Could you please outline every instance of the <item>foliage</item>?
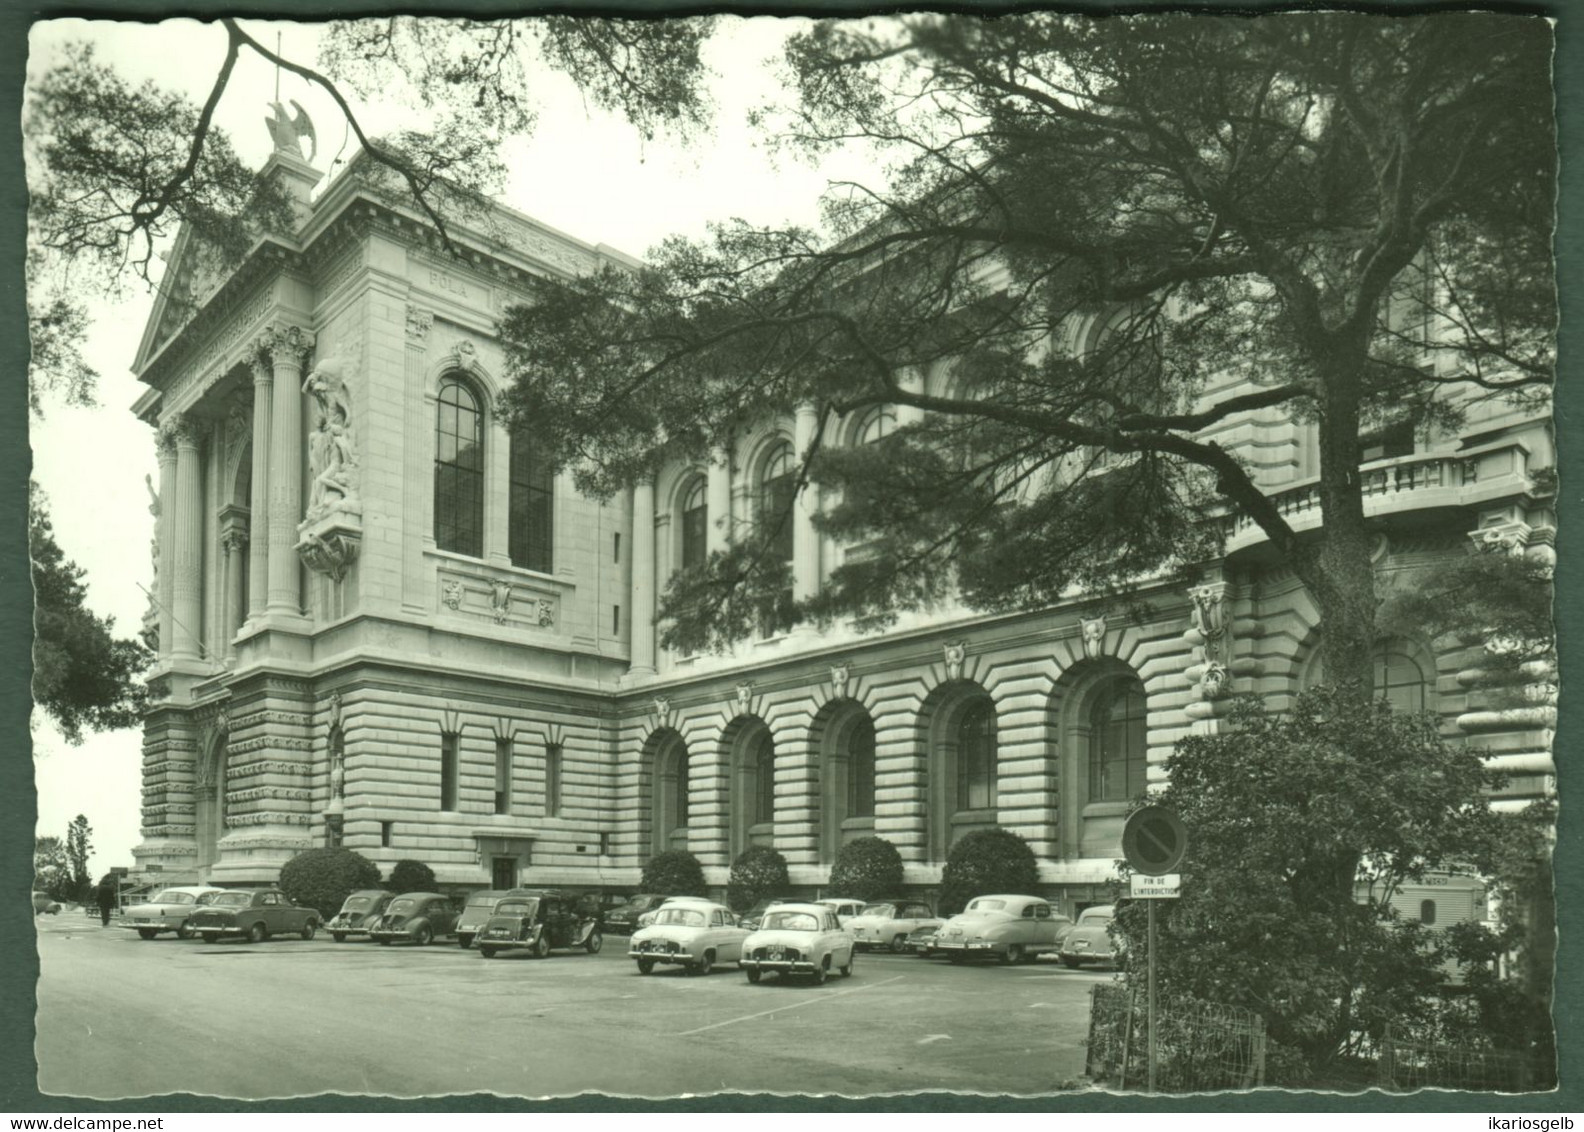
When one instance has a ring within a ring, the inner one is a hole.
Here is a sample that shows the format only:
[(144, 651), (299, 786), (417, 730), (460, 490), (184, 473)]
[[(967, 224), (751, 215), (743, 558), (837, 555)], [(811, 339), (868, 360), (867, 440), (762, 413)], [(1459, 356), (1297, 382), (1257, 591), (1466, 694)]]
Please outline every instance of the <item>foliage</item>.
[(684, 850), (667, 850), (653, 856), (644, 866), (640, 885), (644, 891), (669, 895), (703, 895), (706, 887), (701, 864), (694, 855)]
[(855, 839), (842, 846), (838, 852), (830, 873), (830, 888), (833, 893), (868, 902), (900, 893), (903, 880), (903, 866), (901, 856), (894, 844), (884, 838), (869, 836)]
[[(1370, 684), (1373, 573), (1357, 468), (1361, 430), (1397, 420), (1451, 424), (1460, 408), (1482, 397), (1543, 400), (1551, 378), (1555, 316), (1550, 246), (1555, 179), (1549, 29), (1541, 19), (1484, 14), (1386, 20), (1355, 13), (1289, 13), (1258, 20), (1167, 13), (1107, 20), (1033, 11), (987, 20), (931, 13), (881, 21), (820, 23), (790, 41), (784, 67), (798, 102), (757, 116), (786, 148), (814, 159), (859, 139), (891, 161), (885, 182), (834, 184), (824, 203), (827, 233), (723, 222), (705, 240), (670, 239), (640, 269), (552, 282), (501, 320), (512, 384), (503, 405), (589, 493), (606, 496), (672, 463), (703, 464), (735, 446), (751, 423), (811, 406), (816, 423), (798, 475), (819, 485), (824, 531), (867, 552), (839, 568), (794, 612), (816, 624), (848, 616), (873, 629), (956, 588), (970, 605), (989, 611), (1047, 604), (1074, 587), (1096, 594), (1219, 552), (1214, 512), (1250, 519), (1309, 588), (1325, 619), (1327, 671), (1362, 698)], [(675, 578), (661, 608), (666, 644), (687, 651), (728, 647), (787, 586), (783, 557), (770, 552), (794, 504), (762, 513), (738, 544)], [(1238, 456), (1204, 437), (1267, 410), (1318, 423), (1322, 529), (1301, 540)], [(839, 423), (885, 404), (913, 411), (878, 445), (831, 444)]]
[(67, 558), (56, 542), (40, 491), (33, 487), (29, 499), (29, 545), (34, 593), (33, 698), (38, 707), (53, 719), (68, 742), (79, 744), (85, 728), (97, 731), (134, 726), (138, 722), (147, 693), (138, 678), (151, 659), (151, 653), (136, 639), (112, 637), (114, 618), (97, 616), (86, 605), (85, 571)]
[(435, 892), (437, 880), (434, 871), (426, 864), (417, 860), (403, 859), (394, 865), (384, 887), (394, 894), (401, 894), (411, 892)]
[(60, 838), (51, 836), (36, 836), (33, 869), (33, 889), (45, 893), (58, 902), (72, 899), (73, 886), (70, 865), (65, 847)]
[(729, 875), (727, 901), (732, 908), (740, 913), (745, 912), (761, 900), (785, 895), (790, 887), (786, 858), (779, 852), (767, 846), (749, 846), (732, 864)]
[[(1445, 941), (1438, 932), (1398, 919), (1389, 901), (1403, 883), (1448, 866), (1489, 867), (1506, 834), (1505, 822), (1490, 810), (1486, 791), (1500, 783), (1474, 751), (1446, 743), (1434, 715), (1394, 713), (1383, 700), (1365, 710), (1330, 686), (1299, 694), (1289, 712), (1278, 716), (1253, 697), (1237, 701), (1222, 733), (1182, 738), (1167, 765), (1170, 785), (1155, 801), (1176, 810), (1190, 831), (1181, 898), (1159, 906), (1157, 972), (1163, 991), (1259, 1011), (1275, 1044), (1292, 1055), (1292, 1073), (1323, 1073), (1367, 1036), (1378, 1038), (1388, 1022), (1410, 1028), (1431, 1023)], [(1123, 903), (1116, 919), (1136, 963), (1145, 955), (1143, 905)]]
[(1010, 830), (998, 827), (970, 831), (951, 847), (943, 870), (939, 912), (944, 915), (956, 914), (974, 897), (989, 893), (1007, 893), (1028, 894), (1037, 892), (1039, 883), (1036, 856), (1026, 840)]
[(294, 856), (282, 866), (278, 885), (294, 903), (316, 908), (326, 920), (334, 916), (351, 893), (358, 890), (380, 887), (379, 866), (360, 854), (347, 848), (317, 848), (304, 851)]
[(65, 848), (66, 855), (69, 862), (74, 900), (85, 900), (92, 885), (91, 878), (88, 868), (88, 861), (93, 849), (91, 826), (84, 815), (80, 814), (69, 823)]

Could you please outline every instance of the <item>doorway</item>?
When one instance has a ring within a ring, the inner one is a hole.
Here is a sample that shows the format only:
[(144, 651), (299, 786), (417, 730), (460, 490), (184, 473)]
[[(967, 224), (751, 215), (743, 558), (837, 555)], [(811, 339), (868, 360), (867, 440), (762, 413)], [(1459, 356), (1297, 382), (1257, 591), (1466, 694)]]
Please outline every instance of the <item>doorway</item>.
[(491, 865), (491, 889), (503, 891), (516, 887), (518, 858), (511, 856), (497, 856), (492, 858)]

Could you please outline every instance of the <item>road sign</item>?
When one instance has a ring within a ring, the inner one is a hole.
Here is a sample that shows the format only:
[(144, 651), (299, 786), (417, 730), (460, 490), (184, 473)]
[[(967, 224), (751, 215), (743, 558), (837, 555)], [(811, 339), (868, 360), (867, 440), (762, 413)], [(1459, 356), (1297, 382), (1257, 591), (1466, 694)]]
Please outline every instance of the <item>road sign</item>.
[(1178, 899), (1181, 894), (1181, 874), (1168, 874), (1161, 876), (1153, 876), (1135, 875), (1131, 877), (1130, 896), (1135, 899)]
[(1127, 818), (1122, 835), (1122, 849), (1125, 858), (1134, 871), (1149, 876), (1161, 876), (1172, 872), (1180, 863), (1187, 844), (1187, 830), (1174, 811), (1161, 806), (1150, 805), (1137, 810)]

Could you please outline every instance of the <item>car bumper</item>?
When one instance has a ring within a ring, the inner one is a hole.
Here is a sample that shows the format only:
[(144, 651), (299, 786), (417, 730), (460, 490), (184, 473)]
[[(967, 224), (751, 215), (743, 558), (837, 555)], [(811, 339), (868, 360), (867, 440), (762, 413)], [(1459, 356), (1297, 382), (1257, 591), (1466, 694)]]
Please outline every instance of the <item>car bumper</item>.
[(234, 924), (226, 925), (195, 925), (188, 923), (194, 934), (203, 935), (241, 935), (246, 934), (242, 927)]
[(1006, 945), (979, 941), (956, 941), (940, 942), (936, 941), (928, 945), (930, 950), (948, 953), (959, 953), (971, 956), (997, 954), (1006, 951)]
[(181, 929), (186, 923), (186, 919), (176, 920), (166, 917), (141, 917), (128, 920), (124, 919), (118, 926), (132, 930), (174, 931)]
[(690, 965), (698, 963), (698, 958), (690, 953), (680, 952), (662, 952), (634, 949), (630, 949), (628, 954), (630, 959), (639, 960), (646, 960), (661, 964)]
[(813, 973), (818, 966), (813, 959), (785, 960), (754, 960), (746, 958), (740, 961), (739, 966), (746, 970), (757, 970), (765, 972), (794, 973)]

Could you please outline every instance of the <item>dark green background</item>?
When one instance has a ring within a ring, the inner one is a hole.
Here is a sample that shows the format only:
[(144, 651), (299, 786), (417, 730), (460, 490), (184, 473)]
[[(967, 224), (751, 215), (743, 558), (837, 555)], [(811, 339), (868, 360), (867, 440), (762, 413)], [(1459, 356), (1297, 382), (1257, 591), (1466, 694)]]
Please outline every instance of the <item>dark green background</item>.
[[(1561, 1090), (1553, 1095), (1510, 1097), (1460, 1093), (1423, 1093), (1406, 1097), (1268, 1093), (1171, 1101), (1093, 1095), (1001, 1100), (936, 1093), (868, 1101), (739, 1096), (649, 1104), (593, 1097), (539, 1104), (477, 1095), (413, 1102), (336, 1096), (255, 1104), (179, 1095), (122, 1105), (39, 1095), (32, 1040), (37, 964), (28, 894), (36, 813), (28, 733), (31, 602), (26, 553), (26, 480), (30, 467), (26, 389), (27, 342), (23, 288), (26, 201), (19, 122), (29, 26), (34, 20), (68, 17), (156, 20), (221, 12), (307, 21), (389, 12), (392, 6), (363, 0), (176, 5), (155, 0), (120, 0), (87, 5), (31, 6), (0, 0), (0, 139), (8, 159), (0, 166), (0, 246), (5, 255), (0, 310), (6, 332), (0, 335), (0, 390), (9, 409), (0, 410), (0, 685), (0, 1017), (0, 1112), (31, 1113), (274, 1111), (742, 1111), (1171, 1111), (1431, 1111), (1506, 1114), (1580, 1112), (1584, 1106), (1579, 1077), (1584, 1071), (1584, 977), (1580, 977), (1581, 945), (1580, 819), (1570, 752), (1584, 713), (1571, 682), (1580, 657), (1581, 535), (1573, 508), (1584, 490), (1577, 380), (1580, 331), (1566, 316), (1578, 316), (1584, 232), (1584, 180), (1577, 165), (1584, 146), (1579, 117), (1584, 105), (1584, 5), (1557, 0), (1550, 4), (1253, 4), (1071, 3), (1047, 6), (1076, 10), (1206, 9), (1257, 12), (1302, 7), (1408, 13), (1477, 7), (1535, 14), (1557, 21), (1556, 87), (1563, 159), (1559, 214), (1559, 285), (1563, 306), (1556, 413), (1560, 444), (1558, 615), (1561, 642), (1562, 698), (1556, 749), (1562, 809), (1557, 868), (1560, 942), (1555, 1020), (1559, 1033)], [(847, 3), (711, 6), (630, 0), (626, 4), (542, 6), (563, 11), (647, 13), (730, 11), (742, 14), (856, 14), (901, 9)], [(421, 6), (431, 14), (524, 14), (523, 3), (483, 0), (469, 4)], [(991, 12), (1008, 8), (988, 4), (954, 5), (957, 10)], [(105, 986), (104, 1009), (115, 1010), (115, 986)]]

